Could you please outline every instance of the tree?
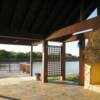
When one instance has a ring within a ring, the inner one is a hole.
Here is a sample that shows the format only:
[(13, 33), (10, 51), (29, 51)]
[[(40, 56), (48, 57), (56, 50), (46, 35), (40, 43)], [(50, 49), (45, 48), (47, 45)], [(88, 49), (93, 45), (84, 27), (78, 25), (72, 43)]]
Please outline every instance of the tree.
[(9, 52), (4, 50), (0, 50), (0, 58), (9, 58), (10, 54)]
[(22, 52), (18, 52), (17, 54), (16, 52), (16, 58), (19, 59), (27, 58), (26, 54)]

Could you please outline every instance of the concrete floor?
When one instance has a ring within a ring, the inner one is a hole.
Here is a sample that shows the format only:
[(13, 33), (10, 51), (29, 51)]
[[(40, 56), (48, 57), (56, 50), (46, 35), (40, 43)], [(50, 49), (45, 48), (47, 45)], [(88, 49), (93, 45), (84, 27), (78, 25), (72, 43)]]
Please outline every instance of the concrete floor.
[(63, 83), (63, 84), (59, 82), (57, 83), (59, 84), (55, 83), (47, 83), (43, 84), (40, 82), (34, 81), (32, 77), (15, 77), (17, 78), (13, 77), (15, 78), (10, 78), (0, 79), (0, 100), (100, 100), (100, 94), (97, 93), (92, 91), (86, 90), (81, 86), (75, 85), (68, 85), (67, 83)]
[(29, 74), (18, 71), (14, 71), (10, 72), (6, 71), (0, 71), (0, 80), (2, 78), (6, 78), (19, 77), (23, 77), (27, 76), (26, 77), (31, 75)]

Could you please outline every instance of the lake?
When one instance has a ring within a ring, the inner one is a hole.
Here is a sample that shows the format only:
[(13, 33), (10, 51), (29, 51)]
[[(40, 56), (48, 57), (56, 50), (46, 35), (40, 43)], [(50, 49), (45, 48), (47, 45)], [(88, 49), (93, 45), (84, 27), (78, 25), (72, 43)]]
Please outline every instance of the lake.
[[(79, 61), (74, 61), (72, 62), (71, 60), (70, 62), (66, 62), (65, 65), (66, 69), (65, 67), (66, 74), (78, 74), (79, 72)], [(18, 66), (22, 63), (26, 63), (28, 62), (24, 62), (18, 63), (19, 62), (15, 63), (17, 62), (14, 62), (10, 63), (0, 63), (0, 71), (9, 71), (9, 67), (11, 71), (20, 71), (20, 66)], [(33, 74), (34, 76), (35, 74), (36, 73), (42, 73), (42, 62), (34, 62), (33, 65), (33, 72), (32, 70)]]
[[(73, 73), (78, 74), (79, 72), (79, 61), (75, 61), (73, 62), (66, 62), (65, 64), (66, 68), (65, 69), (66, 74), (75, 74)], [(42, 71), (42, 63), (40, 62), (36, 62), (32, 65), (34, 66), (33, 69), (33, 76), (34, 74), (39, 72), (40, 74)]]

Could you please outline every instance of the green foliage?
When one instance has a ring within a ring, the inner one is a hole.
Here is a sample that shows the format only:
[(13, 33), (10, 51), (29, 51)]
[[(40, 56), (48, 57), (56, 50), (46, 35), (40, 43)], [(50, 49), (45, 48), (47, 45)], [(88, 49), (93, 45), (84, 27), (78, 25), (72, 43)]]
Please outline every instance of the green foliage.
[(79, 57), (77, 57), (71, 54), (66, 54), (65, 57), (66, 60), (69, 61), (78, 61), (79, 59)]
[[(37, 58), (42, 58), (42, 53), (40, 52), (33, 52), (32, 55), (33, 59), (35, 58), (39, 59)], [(26, 54), (26, 58), (27, 56), (29, 58), (30, 56), (30, 52), (27, 52)]]
[[(13, 51), (9, 52), (4, 50), (0, 50), (0, 56), (1, 60), (3, 58), (8, 58), (21, 59), (30, 58), (30, 52), (25, 53), (21, 52), (15, 53), (17, 52), (11, 52)], [(33, 52), (32, 55), (33, 58), (37, 58), (38, 59), (42, 58), (42, 53), (40, 52)]]
[(54, 76), (52, 77), (48, 77), (49, 80), (59, 80), (61, 78), (58, 76)]
[(76, 77), (67, 77), (66, 80), (69, 81), (75, 82), (79, 83), (79, 79)]
[[(13, 59), (29, 59), (30, 57), (30, 52), (25, 53), (21, 52), (19, 52), (17, 53), (12, 51), (10, 52), (4, 50), (0, 50), (0, 56), (1, 60), (3, 58), (10, 59), (8, 58)], [(39, 60), (42, 59), (42, 53), (40, 52), (33, 52), (32, 55), (33, 59), (34, 59), (38, 60), (39, 58)], [(66, 59), (69, 60), (77, 60), (80, 58), (70, 55), (72, 54), (66, 54)], [(56, 61), (58, 57), (58, 61), (59, 59), (58, 55), (55, 55), (55, 59)], [(50, 58), (48, 59), (54, 59), (51, 57), (54, 57), (54, 55), (52, 55), (48, 57)]]
[(15, 52), (11, 51), (10, 53), (9, 51), (9, 57), (12, 58), (16, 58), (16, 54), (17, 55)]
[[(67, 75), (65, 79), (66, 81), (70, 81), (74, 82), (79, 83), (79, 79), (78, 75), (74, 74), (71, 74)], [(61, 78), (58, 76), (54, 76), (52, 77), (48, 77), (49, 80), (59, 80)]]
[(26, 54), (22, 52), (20, 52), (16, 54), (16, 58), (27, 58)]
[(4, 57), (8, 58), (10, 55), (10, 53), (9, 52), (4, 50), (0, 50), (0, 58), (6, 58)]
[(40, 58), (38, 57), (42, 58), (42, 53), (41, 52), (37, 52), (37, 58)]

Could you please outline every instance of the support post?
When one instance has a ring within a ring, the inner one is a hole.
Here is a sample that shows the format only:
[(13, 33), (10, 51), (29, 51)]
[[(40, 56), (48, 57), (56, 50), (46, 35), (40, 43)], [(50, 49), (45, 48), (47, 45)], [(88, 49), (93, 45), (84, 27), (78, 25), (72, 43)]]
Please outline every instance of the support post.
[(85, 40), (84, 35), (80, 35), (79, 40), (79, 53), (80, 57), (79, 70), (79, 83), (80, 85), (84, 85), (85, 71), (85, 67), (84, 54), (83, 52), (85, 48)]
[(31, 45), (30, 58), (30, 74), (32, 77), (33, 65), (32, 55), (33, 49), (33, 45)]
[(85, 1), (84, 0), (80, 0), (80, 21), (83, 21), (84, 19), (84, 15), (83, 15), (85, 11)]
[(61, 52), (61, 78), (59, 79), (64, 80), (65, 80), (65, 42), (62, 43)]
[(9, 72), (11, 72), (11, 63), (9, 63)]
[[(78, 36), (79, 40), (79, 54), (80, 58), (79, 67), (79, 83), (80, 85), (84, 85), (85, 73), (85, 67), (84, 54), (83, 52), (85, 48), (85, 39), (84, 34), (82, 34)], [(84, 0), (81, 0), (80, 9), (80, 21), (82, 22), (84, 19), (84, 14), (83, 16), (85, 9), (85, 5)]]
[(42, 78), (42, 83), (44, 83), (48, 82), (48, 42), (47, 41), (43, 41), (43, 52), (42, 61), (43, 65)]

